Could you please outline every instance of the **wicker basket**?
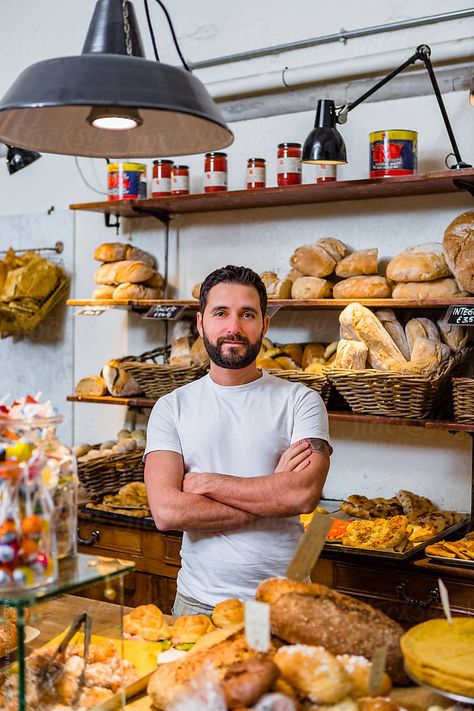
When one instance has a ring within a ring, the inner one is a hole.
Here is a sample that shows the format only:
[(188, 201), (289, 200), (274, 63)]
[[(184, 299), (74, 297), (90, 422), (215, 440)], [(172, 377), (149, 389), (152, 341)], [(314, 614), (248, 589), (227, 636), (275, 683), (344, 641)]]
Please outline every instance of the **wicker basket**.
[(345, 399), (355, 413), (406, 418), (426, 418), (434, 415), (434, 410), (439, 408), (443, 386), (448, 384), (448, 375), (468, 357), (473, 350), (467, 347), (451, 358), (440, 369), (437, 373), (429, 377), (411, 374), (403, 374), (370, 370), (354, 370), (328, 369), (327, 374), (330, 381)]
[(452, 388), (454, 411), (455, 420), (461, 423), (474, 423), (474, 377), (468, 377), (464, 378), (452, 378)]
[(319, 393), (326, 405), (327, 404), (330, 392), (331, 384), (326, 375), (311, 373), (306, 373), (302, 371), (293, 370), (269, 369), (266, 372), (291, 382), (298, 382), (305, 385)]
[[(133, 481), (143, 481), (144, 477), (143, 448), (124, 454), (114, 454), (81, 462), (78, 462), (78, 477), (81, 484), (93, 499), (100, 499), (106, 494), (116, 494), (120, 487)], [(99, 444), (93, 448), (99, 448)]]
[(135, 361), (123, 361), (120, 366), (131, 375), (136, 381), (147, 397), (152, 398), (159, 398), (171, 392), (178, 387), (185, 385), (203, 376), (207, 371), (207, 366), (197, 365), (191, 366), (171, 365), (167, 364), (143, 363)]
[(50, 312), (57, 304), (66, 299), (69, 291), (70, 281), (64, 274), (62, 274), (54, 290), (46, 299), (40, 300), (27, 297), (9, 302), (0, 302), (0, 332), (4, 335), (8, 335), (31, 332)]

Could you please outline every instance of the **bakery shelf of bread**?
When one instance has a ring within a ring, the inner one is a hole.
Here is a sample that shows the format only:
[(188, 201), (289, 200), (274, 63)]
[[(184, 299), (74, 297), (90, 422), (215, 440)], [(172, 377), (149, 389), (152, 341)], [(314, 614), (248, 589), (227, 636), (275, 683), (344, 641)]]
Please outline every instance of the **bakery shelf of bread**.
[[(143, 217), (148, 209), (152, 216), (154, 211), (159, 210), (177, 214), (218, 211), (261, 207), (284, 206), (377, 198), (384, 198), (457, 192), (459, 188), (454, 183), (454, 178), (474, 182), (474, 168), (456, 170), (455, 175), (449, 170), (386, 178), (339, 181), (335, 183), (296, 185), (292, 186), (261, 188), (257, 190), (242, 190), (147, 199), (110, 201), (71, 204), (69, 209), (97, 212), (128, 217)], [(135, 211), (134, 207), (139, 207), (140, 211)]]

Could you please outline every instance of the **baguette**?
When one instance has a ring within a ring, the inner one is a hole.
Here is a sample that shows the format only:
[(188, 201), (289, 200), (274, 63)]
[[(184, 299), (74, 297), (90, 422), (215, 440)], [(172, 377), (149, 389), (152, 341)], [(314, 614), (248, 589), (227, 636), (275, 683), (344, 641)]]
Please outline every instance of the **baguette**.
[(359, 250), (352, 253), (345, 257), (336, 265), (335, 272), (337, 276), (344, 278), (361, 275), (368, 275), (377, 274), (378, 269), (377, 265), (378, 251), (377, 247), (372, 249)]
[(354, 276), (335, 284), (333, 291), (333, 297), (336, 299), (354, 299), (377, 298), (387, 298), (391, 296), (392, 289), (388, 281), (384, 276)]
[(406, 251), (391, 260), (387, 266), (386, 274), (389, 279), (399, 282), (419, 282), (430, 281), (449, 276), (451, 272), (447, 264), (443, 254), (432, 252), (415, 252)]
[(408, 282), (396, 284), (393, 289), (392, 294), (392, 299), (425, 300), (430, 299), (447, 298), (458, 295), (460, 292), (456, 279), (447, 277), (426, 282)]
[(396, 683), (405, 684), (407, 680), (403, 670), (403, 659), (400, 648), (400, 639), (404, 631), (398, 624), (379, 611), (367, 604), (322, 585), (314, 583), (299, 583), (281, 578), (265, 580), (257, 589), (256, 600), (270, 604), (271, 628), (274, 635), (293, 644), (321, 645), (334, 654), (351, 654), (364, 656), (371, 660), (375, 648), (387, 643), (387, 656), (386, 671)]
[(146, 281), (152, 278), (156, 273), (154, 269), (148, 264), (140, 261), (116, 261), (118, 262), (105, 263), (100, 266), (95, 275), (95, 282), (99, 284), (118, 284), (127, 282), (134, 283), (138, 283)]
[(410, 359), (410, 351), (405, 331), (400, 323), (391, 309), (383, 309), (375, 311), (376, 317), (380, 320), (383, 326), (395, 343), (404, 357), (408, 360)]
[[(368, 309), (357, 303), (352, 303), (341, 312), (339, 319), (341, 326), (341, 336), (347, 339), (363, 341), (368, 347), (368, 363), (370, 367), (380, 370), (399, 372), (406, 360), (377, 317)], [(342, 335), (342, 330), (351, 335)]]

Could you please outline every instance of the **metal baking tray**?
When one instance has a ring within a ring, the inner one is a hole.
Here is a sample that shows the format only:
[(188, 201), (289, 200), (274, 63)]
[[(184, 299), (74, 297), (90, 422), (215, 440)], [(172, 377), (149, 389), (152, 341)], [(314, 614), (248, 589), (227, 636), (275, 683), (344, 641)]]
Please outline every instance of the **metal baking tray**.
[(474, 569), (474, 560), (469, 560), (458, 558), (450, 558), (442, 556), (434, 555), (427, 553), (425, 554), (429, 560), (438, 564), (447, 565), (460, 566), (468, 568)]
[(141, 526), (143, 525), (147, 528), (156, 528), (153, 517), (152, 516), (144, 517), (129, 516), (124, 514), (120, 514), (112, 512), (89, 508), (84, 503), (79, 506), (79, 512), (87, 514), (95, 519), (98, 519), (102, 518), (106, 520), (119, 521), (136, 524)]
[[(466, 518), (446, 528), (441, 532), (425, 541), (421, 541), (408, 550), (402, 552), (398, 552), (392, 549), (372, 549), (358, 548), (347, 546), (337, 543), (326, 542), (324, 546), (323, 550), (328, 551), (334, 551), (346, 553), (352, 555), (359, 555), (382, 558), (390, 558), (400, 560), (405, 560), (415, 556), (422, 552), (426, 546), (430, 545), (444, 538), (469, 523), (470, 519), (469, 514), (463, 514)], [(350, 519), (336, 516), (342, 520), (348, 520)]]

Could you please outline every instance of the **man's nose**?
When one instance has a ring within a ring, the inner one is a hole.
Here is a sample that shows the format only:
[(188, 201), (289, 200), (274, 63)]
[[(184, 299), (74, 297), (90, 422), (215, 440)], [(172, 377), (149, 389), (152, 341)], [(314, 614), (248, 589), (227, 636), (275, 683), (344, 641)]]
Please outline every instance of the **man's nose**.
[(241, 330), (238, 314), (233, 316), (231, 315), (227, 324), (227, 331), (229, 335), (235, 335), (240, 334)]

